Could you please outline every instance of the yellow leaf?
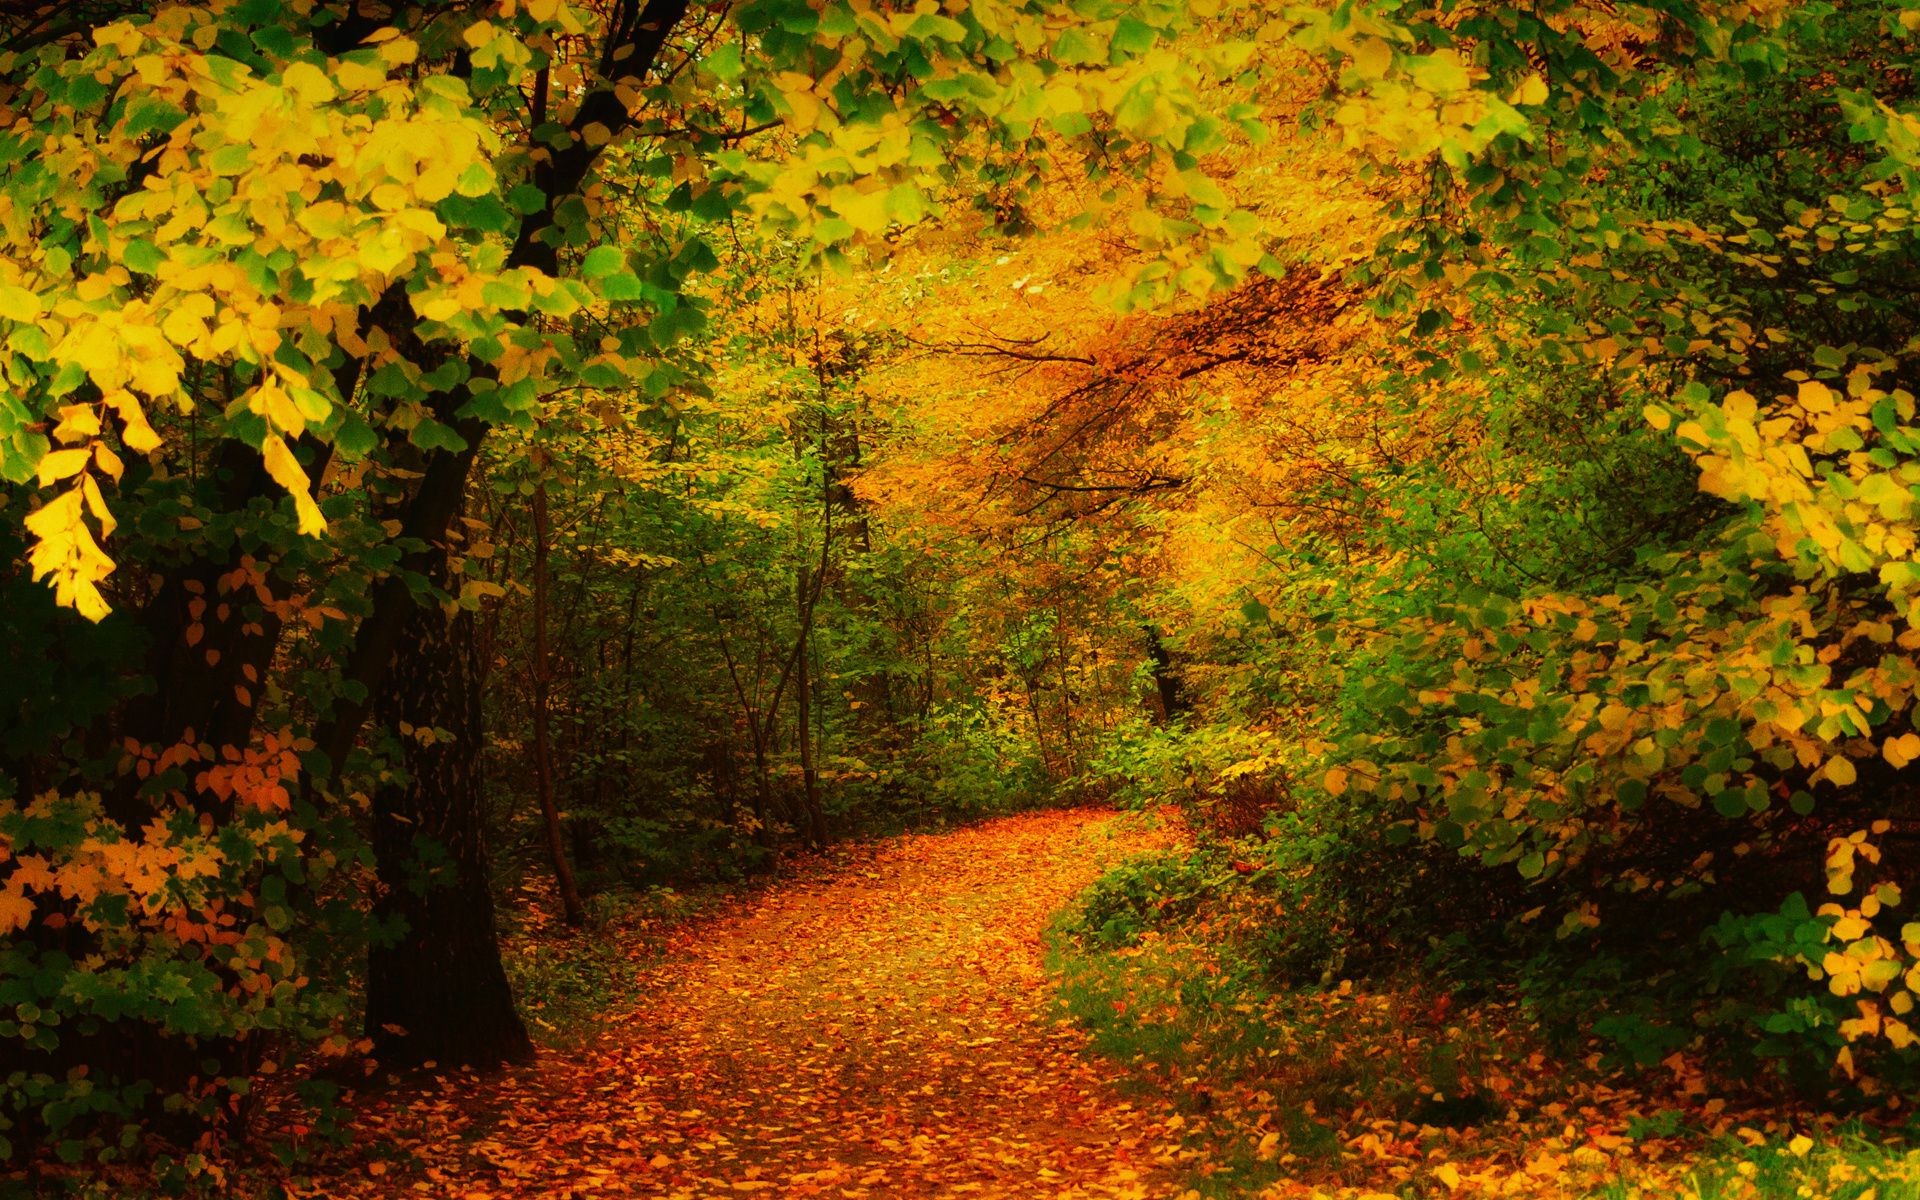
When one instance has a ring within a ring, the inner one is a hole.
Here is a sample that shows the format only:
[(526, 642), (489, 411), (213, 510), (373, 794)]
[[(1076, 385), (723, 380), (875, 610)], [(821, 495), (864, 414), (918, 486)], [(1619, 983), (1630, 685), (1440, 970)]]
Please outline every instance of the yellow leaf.
[(775, 77), (775, 81), (791, 113), (789, 124), (798, 131), (811, 130), (818, 122), (821, 112), (821, 102), (812, 92), (814, 82), (812, 78), (800, 72), (782, 72)]
[(889, 223), (887, 208), (887, 193), (883, 188), (863, 193), (844, 185), (833, 189), (830, 197), (834, 211), (861, 232), (876, 234), (883, 232)]
[(114, 480), (119, 482), (124, 470), (124, 463), (107, 445), (104, 441), (96, 441), (92, 446), (94, 461), (101, 471)]
[(1828, 761), (1825, 770), (1826, 777), (1838, 786), (1844, 787), (1852, 785), (1857, 779), (1857, 770), (1849, 759), (1842, 757), (1836, 757)]
[(107, 505), (96, 481), (90, 474), (82, 477), (82, 492), (88, 509), (99, 522), (103, 536), (110, 536), (117, 527), (117, 522)]
[(177, 308), (168, 313), (161, 323), (161, 330), (168, 340), (181, 347), (190, 347), (206, 336), (207, 328), (204, 320), (189, 309)]
[(21, 322), (31, 321), (41, 313), (40, 299), (33, 293), (23, 288), (10, 285), (0, 285), (0, 318)]
[(1434, 1169), (1434, 1175), (1451, 1191), (1457, 1190), (1461, 1185), (1461, 1176), (1457, 1167), (1451, 1163), (1444, 1163)]
[(39, 486), (45, 487), (56, 481), (69, 478), (83, 470), (90, 457), (90, 449), (83, 447), (49, 452), (40, 460), (38, 471)]
[(1797, 1135), (1789, 1142), (1788, 1147), (1791, 1153), (1798, 1157), (1804, 1157), (1811, 1149), (1813, 1145), (1812, 1139), (1805, 1135)]
[(1352, 53), (1353, 66), (1360, 78), (1369, 80), (1382, 78), (1391, 66), (1394, 53), (1391, 46), (1385, 39), (1370, 38), (1357, 42)]
[(385, 72), (369, 65), (339, 59), (334, 65), (334, 80), (342, 90), (350, 92), (370, 91), (383, 85), (387, 79)]
[(114, 408), (122, 423), (121, 436), (123, 442), (129, 449), (142, 454), (152, 451), (161, 444), (161, 440), (151, 427), (138, 401), (131, 392), (122, 389), (107, 396), (106, 401)]
[(283, 440), (277, 435), (269, 435), (262, 447), (264, 463), (270, 476), (286, 490), (294, 500), (298, 522), (298, 531), (303, 535), (318, 536), (326, 531), (326, 523), (311, 495), (309, 479)]
[(54, 586), (56, 603), (74, 609), (89, 620), (98, 621), (110, 610), (96, 585), (114, 570), (114, 563), (100, 549), (84, 521), (81, 490), (71, 488), (26, 517), (23, 525), (35, 539), (27, 555), (33, 580), (49, 579)]
[(153, 398), (173, 396), (179, 389), (179, 374), (186, 364), (170, 352), (163, 354), (157, 354), (143, 361), (136, 367), (131, 380), (132, 385)]
[(271, 427), (286, 434), (297, 436), (305, 430), (306, 420), (287, 392), (276, 380), (268, 379), (252, 393), (248, 400), (249, 410), (265, 418)]
[(1798, 386), (1797, 399), (1801, 407), (1811, 413), (1820, 413), (1832, 411), (1835, 405), (1834, 393), (1827, 387), (1818, 381), (1808, 380)]
[(1542, 104), (1547, 100), (1549, 93), (1547, 84), (1538, 73), (1532, 73), (1524, 80), (1516, 91), (1513, 100), (1516, 105), (1529, 106)]
[(296, 62), (289, 65), (282, 74), (282, 85), (297, 95), (301, 101), (310, 105), (324, 102), (333, 98), (336, 92), (333, 84), (321, 69), (307, 62)]
[(378, 51), (383, 61), (394, 66), (404, 65), (412, 62), (418, 57), (418, 44), (410, 38), (396, 36), (379, 44)]
[(413, 305), (420, 316), (428, 320), (443, 321), (450, 319), (461, 311), (461, 306), (457, 297), (444, 292), (430, 299), (418, 294), (413, 299)]
[(1346, 790), (1349, 778), (1349, 772), (1343, 768), (1335, 768), (1328, 771), (1324, 780), (1324, 786), (1328, 793), (1335, 796), (1342, 795)]
[(101, 424), (96, 406), (88, 404), (63, 405), (59, 411), (60, 421), (53, 430), (53, 438), (63, 443), (73, 443), (96, 437), (101, 431)]

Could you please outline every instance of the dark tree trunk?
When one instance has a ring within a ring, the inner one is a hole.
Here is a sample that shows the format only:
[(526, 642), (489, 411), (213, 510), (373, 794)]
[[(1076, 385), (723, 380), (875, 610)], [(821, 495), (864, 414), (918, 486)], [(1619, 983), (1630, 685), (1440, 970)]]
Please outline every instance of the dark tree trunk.
[(1069, 674), (1070, 644), (1068, 634), (1068, 627), (1063, 605), (1056, 601), (1055, 649), (1058, 657), (1058, 671), (1060, 683), (1063, 724), (1062, 732), (1066, 755), (1068, 779), (1077, 778), (1079, 771), (1078, 749), (1074, 729), (1075, 719), (1071, 678)]
[(811, 737), (811, 720), (812, 683), (810, 667), (810, 628), (811, 606), (807, 598), (812, 594), (807, 565), (799, 567), (796, 594), (804, 614), (796, 660), (796, 730), (803, 777), (803, 793), (809, 845), (816, 849), (824, 847), (826, 840), (825, 818), (820, 798)]
[(755, 842), (770, 851), (776, 849), (776, 841), (771, 822), (773, 805), (769, 754), (766, 742), (768, 736), (761, 733), (759, 725), (749, 716), (749, 723), (753, 730), (754, 776), (755, 787), (752, 803), (756, 823)]
[(586, 923), (586, 915), (572, 869), (567, 857), (565, 831), (555, 794), (552, 747), (549, 732), (551, 669), (548, 647), (549, 537), (546, 484), (543, 479), (536, 484), (532, 499), (534, 548), (533, 619), (534, 668), (533, 673), (533, 726), (537, 790), (551, 859), (567, 923), (578, 928)]
[(397, 656), (373, 708), (385, 727), (413, 732), (402, 736), (408, 783), (386, 785), (375, 791), (373, 843), (382, 890), (375, 907), (379, 917), (401, 919), (406, 927), (396, 942), (372, 949), (368, 963), (367, 1029), (383, 1062), (491, 1067), (531, 1056), (531, 1045), (515, 1008), (498, 950), (482, 833), (479, 753), (482, 736), (480, 677), (470, 612), (449, 619), (438, 606), (414, 606), (400, 634), (406, 652)]
[(1181, 680), (1175, 669), (1172, 655), (1163, 642), (1158, 629), (1151, 625), (1144, 626), (1153, 676), (1160, 703), (1162, 722), (1168, 722), (1191, 711), (1191, 704), (1187, 697)]

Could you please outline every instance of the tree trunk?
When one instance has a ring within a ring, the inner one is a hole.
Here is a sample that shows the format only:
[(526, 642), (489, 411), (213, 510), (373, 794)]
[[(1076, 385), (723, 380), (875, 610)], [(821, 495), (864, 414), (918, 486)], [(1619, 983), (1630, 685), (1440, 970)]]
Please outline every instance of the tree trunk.
[(464, 611), (449, 619), (437, 605), (413, 607), (400, 634), (406, 652), (396, 657), (374, 707), (381, 724), (401, 732), (408, 782), (382, 785), (374, 794), (373, 844), (381, 887), (375, 915), (405, 923), (397, 942), (374, 947), (369, 953), (366, 1026), (383, 1062), (491, 1067), (528, 1058), (533, 1050), (517, 1013), (499, 956), (481, 827), (482, 795), (478, 763), (482, 732), (479, 667), (473, 640), (473, 617)]
[(546, 485), (544, 479), (536, 484), (532, 499), (533, 539), (533, 726), (537, 791), (551, 857), (567, 923), (576, 927), (585, 925), (586, 915), (566, 852), (565, 833), (554, 793), (549, 717), (551, 675), (547, 641), (547, 617), (549, 586), (549, 532)]
[(1144, 627), (1153, 678), (1160, 703), (1161, 723), (1167, 723), (1191, 711), (1191, 705), (1185, 695), (1182, 683), (1174, 668), (1172, 656), (1162, 640), (1158, 628), (1149, 624)]
[(796, 732), (802, 769), (809, 844), (816, 849), (823, 847), (826, 841), (825, 820), (818, 789), (817, 773), (812, 746), (811, 690), (812, 682), (810, 647), (811, 610), (808, 566), (804, 564), (799, 567), (795, 594), (803, 614), (796, 657), (796, 701), (797, 709)]
[(1077, 778), (1079, 771), (1078, 749), (1075, 736), (1072, 685), (1069, 669), (1070, 647), (1068, 628), (1063, 606), (1056, 600), (1055, 612), (1056, 622), (1055, 628), (1063, 721), (1063, 735), (1067, 764), (1068, 778)]
[(1034, 726), (1036, 745), (1040, 755), (1044, 775), (1050, 782), (1056, 775), (1053, 757), (1050, 752), (1045, 734), (1042, 708), (1039, 700), (1037, 681), (1029, 676), (1024, 682), (1029, 705), (1030, 716)]
[(772, 796), (769, 753), (766, 743), (768, 735), (763, 734), (750, 715), (749, 723), (753, 733), (753, 747), (755, 778), (755, 788), (752, 805), (757, 826), (755, 833), (756, 842), (770, 851), (776, 849), (776, 841), (772, 827)]

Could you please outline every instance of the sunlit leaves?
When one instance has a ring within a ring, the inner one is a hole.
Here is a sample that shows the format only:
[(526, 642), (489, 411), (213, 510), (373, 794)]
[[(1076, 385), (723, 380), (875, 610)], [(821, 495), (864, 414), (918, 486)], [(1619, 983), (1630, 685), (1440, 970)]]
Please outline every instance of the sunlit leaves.
[[(117, 427), (95, 431), (144, 456), (162, 447), (165, 418), (191, 408), (192, 363), (220, 364), (260, 378), (245, 408), (277, 432), (261, 442), (270, 476), (290, 488), (302, 532), (323, 528), (310, 488), (283, 438), (325, 436), (337, 405), (333, 369), (342, 355), (367, 355), (354, 315), (395, 281), (416, 276), (442, 290), (415, 300), (423, 317), (445, 322), (459, 313), (487, 313), (489, 300), (519, 300), (519, 291), (488, 292), (499, 271), (471, 253), (464, 233), (441, 218), (441, 205), (485, 203), (501, 186), (490, 161), (501, 142), (464, 82), (432, 72), (412, 82), (392, 74), (418, 57), (415, 43), (389, 30), (330, 65), (290, 30), (260, 42), (283, 48), (284, 57), (262, 69), (207, 50), (221, 32), (215, 15), (176, 7), (96, 30), (91, 54), (52, 62), (39, 78), (52, 106), (44, 115), (17, 117), (4, 184), (8, 204), (76, 231), (69, 241), (32, 241), (26, 225), (9, 223), (16, 272), (0, 286), (0, 318), (15, 324), (7, 339), (28, 372), (18, 393), (44, 410), (86, 383), (103, 395)], [(62, 597), (98, 617), (107, 558), (70, 501), (59, 501), (32, 526), (59, 539), (36, 563)], [(18, 432), (0, 443), (0, 473), (64, 476), (39, 469), (40, 444)], [(103, 113), (85, 88), (59, 91), (59, 80), (111, 78), (121, 100)], [(113, 181), (143, 159), (144, 186), (114, 199)], [(525, 53), (497, 46), (498, 63), (525, 63)], [(483, 50), (515, 36), (503, 26), (479, 43)], [(112, 519), (98, 502), (102, 535)]]
[(115, 567), (98, 545), (84, 515), (82, 489), (75, 487), (58, 493), (25, 519), (25, 527), (35, 540), (27, 560), (34, 579), (48, 581), (53, 587), (57, 601), (91, 620), (100, 620), (110, 610), (98, 587)]
[(289, 492), (295, 501), (299, 532), (304, 535), (317, 536), (325, 532), (326, 523), (311, 495), (311, 482), (304, 470), (295, 459), (282, 438), (270, 433), (263, 444), (262, 453), (266, 469), (272, 478)]

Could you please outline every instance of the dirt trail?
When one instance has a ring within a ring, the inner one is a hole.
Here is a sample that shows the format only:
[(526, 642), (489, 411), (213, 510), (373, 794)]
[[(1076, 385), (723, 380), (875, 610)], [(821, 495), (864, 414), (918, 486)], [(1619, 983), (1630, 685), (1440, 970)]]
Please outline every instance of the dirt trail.
[[(538, 1064), (432, 1105), (439, 1136), (412, 1140), (406, 1114), (363, 1112), (363, 1136), (396, 1137), (413, 1163), (348, 1186), (360, 1194), (448, 1197), (889, 1197), (1158, 1197), (1172, 1194), (1177, 1142), (1157, 1101), (1117, 1094), (1109, 1065), (1083, 1055), (1081, 1035), (1055, 1020), (1039, 936), (1047, 919), (1108, 865), (1164, 838), (1112, 813), (1077, 811), (1015, 816), (944, 834), (899, 838), (837, 870), (772, 887), (723, 916), (688, 930), (665, 962), (639, 974), (635, 1009), (610, 1021), (606, 1035), (568, 1060), (546, 1054)], [(460, 1117), (459, 1110), (489, 1111), (485, 1120)]]

